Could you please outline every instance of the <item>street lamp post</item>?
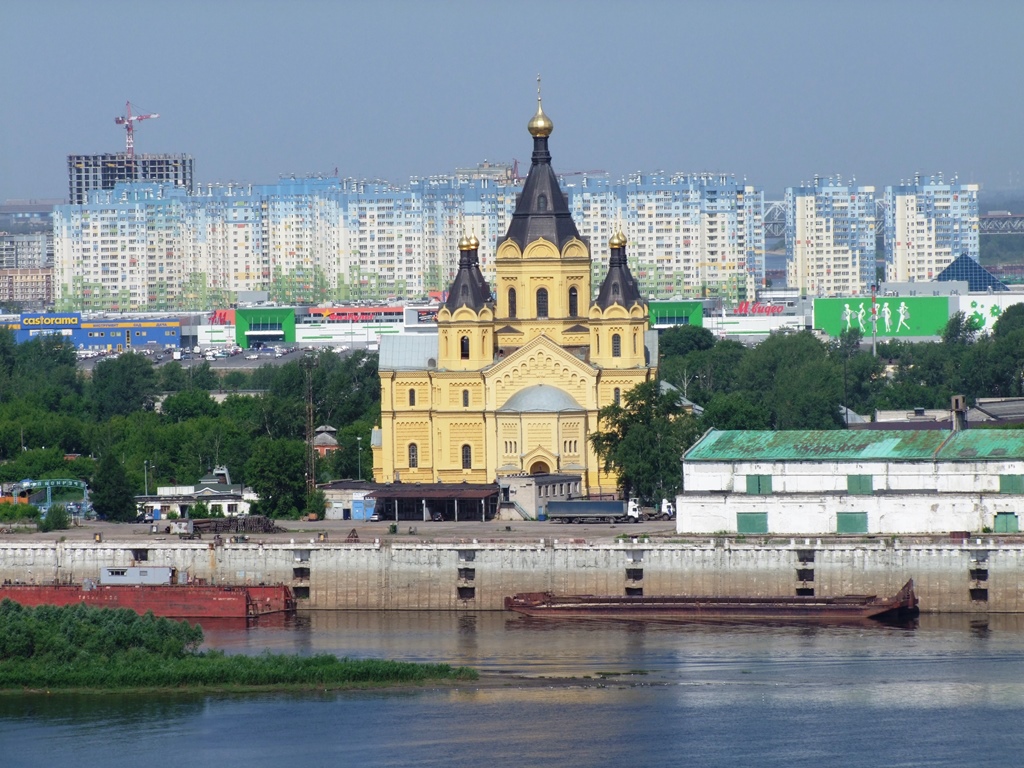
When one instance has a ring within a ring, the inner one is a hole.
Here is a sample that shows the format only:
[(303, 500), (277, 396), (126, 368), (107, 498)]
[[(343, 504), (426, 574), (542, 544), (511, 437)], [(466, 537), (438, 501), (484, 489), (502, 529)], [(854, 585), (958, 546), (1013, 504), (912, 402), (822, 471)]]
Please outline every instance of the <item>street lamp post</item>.
[(144, 463), (144, 477), (145, 491), (145, 495), (148, 496), (148, 467), (149, 463), (147, 459)]
[(361, 480), (361, 443), (362, 437), (357, 435), (357, 444), (358, 446), (357, 457), (358, 479)]

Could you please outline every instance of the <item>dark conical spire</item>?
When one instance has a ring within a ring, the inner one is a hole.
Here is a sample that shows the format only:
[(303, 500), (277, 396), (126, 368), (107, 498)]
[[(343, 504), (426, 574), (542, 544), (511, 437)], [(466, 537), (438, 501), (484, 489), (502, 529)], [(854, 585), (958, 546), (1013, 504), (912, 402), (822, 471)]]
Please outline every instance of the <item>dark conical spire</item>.
[(451, 313), (463, 306), (467, 306), (478, 313), (490, 300), (490, 289), (479, 268), (478, 251), (478, 242), (475, 238), (463, 237), (459, 243), (460, 256), (459, 269), (449, 291), (445, 305)]
[(636, 303), (642, 303), (642, 296), (636, 282), (629, 269), (626, 254), (626, 240), (623, 234), (620, 232), (613, 235), (609, 242), (610, 255), (608, 271), (603, 282), (597, 298), (596, 303), (603, 311), (616, 304), (621, 305), (627, 309)]
[(528, 129), (533, 137), (533, 150), (531, 166), (518, 201), (505, 239), (512, 239), (522, 251), (533, 241), (542, 238), (554, 243), (560, 250), (571, 238), (579, 239), (579, 234), (570, 214), (566, 198), (561, 189), (551, 165), (551, 157), (548, 147), (548, 139), (554, 126), (543, 110), (538, 87), (538, 110), (529, 123)]

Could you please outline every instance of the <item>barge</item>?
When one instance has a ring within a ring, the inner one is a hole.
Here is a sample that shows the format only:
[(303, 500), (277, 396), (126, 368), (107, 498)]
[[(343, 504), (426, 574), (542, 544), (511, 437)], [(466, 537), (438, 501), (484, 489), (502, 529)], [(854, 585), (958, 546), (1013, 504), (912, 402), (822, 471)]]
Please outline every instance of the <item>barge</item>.
[(917, 615), (919, 602), (911, 579), (894, 595), (885, 599), (874, 595), (849, 595), (830, 597), (805, 596), (755, 597), (639, 596), (558, 595), (548, 592), (521, 593), (504, 598), (505, 609), (529, 616), (556, 619), (610, 619), (668, 621), (762, 621), (766, 620), (823, 622), (900, 619)]
[(180, 583), (176, 569), (167, 567), (102, 568), (99, 583), (88, 578), (80, 584), (55, 584), (45, 585), (6, 583), (0, 586), (0, 601), (8, 599), (25, 606), (53, 605), (62, 606), (81, 604), (103, 608), (128, 608), (140, 614), (152, 612), (155, 616), (178, 619), (254, 619), (265, 615), (295, 612), (296, 603), (295, 596), (288, 585), (228, 586), (214, 585), (188, 579)]

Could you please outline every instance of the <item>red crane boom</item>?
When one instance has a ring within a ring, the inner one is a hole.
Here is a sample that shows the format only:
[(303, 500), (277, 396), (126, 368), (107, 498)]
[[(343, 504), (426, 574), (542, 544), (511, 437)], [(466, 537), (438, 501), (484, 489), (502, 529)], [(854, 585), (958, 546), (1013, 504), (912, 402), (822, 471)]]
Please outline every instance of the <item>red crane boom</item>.
[(125, 115), (116, 117), (115, 124), (120, 125), (124, 125), (126, 129), (126, 153), (129, 158), (134, 157), (134, 123), (147, 119), (158, 118), (160, 114), (132, 114), (132, 104), (126, 101), (126, 108)]

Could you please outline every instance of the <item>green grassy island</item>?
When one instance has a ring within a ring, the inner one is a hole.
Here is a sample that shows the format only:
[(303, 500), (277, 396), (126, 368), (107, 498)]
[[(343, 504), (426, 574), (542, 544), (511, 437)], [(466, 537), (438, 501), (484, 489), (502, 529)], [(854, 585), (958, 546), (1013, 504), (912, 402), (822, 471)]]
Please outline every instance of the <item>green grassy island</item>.
[(359, 688), (477, 680), (476, 670), (442, 664), (421, 664), (380, 660), (354, 660), (326, 654), (307, 657), (265, 654), (258, 656), (227, 655), (219, 651), (198, 651), (204, 637), (201, 627), (148, 615), (141, 616), (128, 609), (102, 609), (81, 605), (66, 607), (25, 607), (8, 600), (0, 601), (0, 692), (40, 691), (211, 690), (263, 690)]

